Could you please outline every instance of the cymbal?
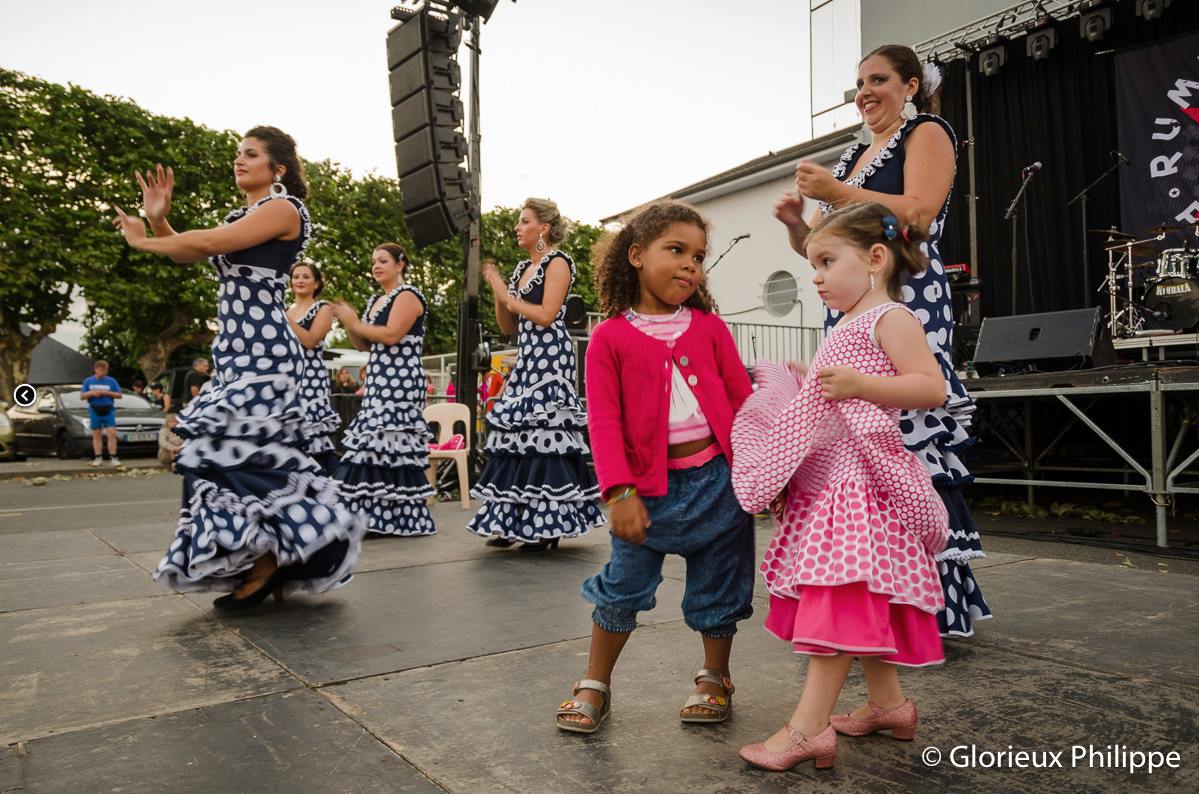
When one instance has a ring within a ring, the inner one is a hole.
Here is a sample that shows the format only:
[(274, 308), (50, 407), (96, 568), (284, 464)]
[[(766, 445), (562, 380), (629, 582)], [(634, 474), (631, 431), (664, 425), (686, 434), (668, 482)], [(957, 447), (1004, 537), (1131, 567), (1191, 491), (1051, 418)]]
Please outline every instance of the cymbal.
[(1169, 225), (1159, 225), (1161, 226), (1154, 227), (1147, 230), (1147, 234), (1154, 235), (1159, 235), (1170, 234), (1181, 231), (1184, 227)]
[(1114, 251), (1121, 253), (1130, 253), (1134, 257), (1157, 257), (1161, 252), (1161, 247), (1150, 243), (1142, 243), (1130, 246), (1124, 243), (1121, 243), (1105, 246), (1105, 250)]
[(1087, 229), (1088, 233), (1109, 235), (1111, 238), (1134, 239), (1134, 235), (1126, 233), (1113, 227), (1106, 229)]

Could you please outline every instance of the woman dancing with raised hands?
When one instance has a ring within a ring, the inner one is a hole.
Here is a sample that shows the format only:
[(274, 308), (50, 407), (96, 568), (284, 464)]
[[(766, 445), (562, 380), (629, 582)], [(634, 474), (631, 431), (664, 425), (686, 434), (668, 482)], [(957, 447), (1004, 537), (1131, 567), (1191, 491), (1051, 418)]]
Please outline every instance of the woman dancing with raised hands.
[(491, 537), (487, 544), (504, 547), (522, 541), (522, 550), (541, 551), (558, 546), (559, 539), (577, 537), (605, 521), (596, 503), (600, 492), (588, 464), (590, 453), (582, 434), (587, 419), (575, 389), (576, 365), (573, 342), (564, 323), (566, 297), (576, 276), (572, 258), (554, 247), (564, 241), (569, 226), (553, 201), (527, 198), (515, 228), (517, 242), (530, 256), (518, 264), (506, 285), (494, 264), (487, 265), (483, 275), (494, 292), (496, 320), (504, 334), (518, 333), (518, 359), (499, 398), (487, 415), (487, 463), (471, 495), (486, 501), (467, 526), (472, 533)]
[(236, 182), (247, 204), (232, 211), (218, 228), (176, 233), (167, 221), (173, 187), (172, 170), (137, 175), (153, 237), (148, 237), (143, 220), (116, 207), (114, 223), (132, 247), (188, 264), (208, 257), (219, 273), (219, 329), (211, 348), (216, 366), (213, 382), (180, 413), (176, 433), (185, 441), (174, 466), (184, 476), (183, 503), (174, 539), (153, 578), (179, 590), (232, 591), (213, 602), (218, 609), (235, 610), (256, 606), (273, 592), (279, 598), (285, 587), (321, 592), (348, 582), (365, 532), (360, 520), (338, 503), (335, 483), (322, 475), (317, 463), (303, 451), (304, 410), (297, 387), (304, 354), (286, 319), (284, 297), (290, 266), (297, 260), (311, 232), (302, 167), (292, 138), (273, 126), (251, 128), (239, 146), (233, 163)]

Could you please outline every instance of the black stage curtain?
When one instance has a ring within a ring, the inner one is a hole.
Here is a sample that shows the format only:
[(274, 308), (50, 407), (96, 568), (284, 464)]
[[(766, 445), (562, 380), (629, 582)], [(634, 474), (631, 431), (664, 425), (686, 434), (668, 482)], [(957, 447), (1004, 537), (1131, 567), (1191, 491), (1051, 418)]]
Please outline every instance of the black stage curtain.
[[(977, 71), (977, 56), (945, 64), (940, 113), (952, 124), (963, 142), (966, 138), (966, 69), (972, 69), (978, 214), (979, 263), (972, 263), (980, 280), (983, 317), (1061, 310), (1100, 304), (1097, 292), (1107, 272), (1103, 236), (1091, 236), (1085, 275), (1082, 266), (1082, 230), (1079, 206), (1066, 207), (1069, 199), (1112, 164), (1110, 151), (1118, 148), (1113, 51), (1148, 44), (1199, 30), (1199, 2), (1175, 2), (1160, 21), (1148, 22), (1136, 16), (1134, 2), (1114, 4), (1114, 25), (1104, 40), (1093, 44), (1080, 37), (1078, 16), (1056, 23), (1057, 43), (1046, 60), (1036, 61), (1025, 54), (1025, 37), (1007, 41), (1007, 62), (996, 76), (986, 77)], [(946, 263), (969, 261), (967, 151), (962, 147), (950, 216), (941, 249)], [(1002, 216), (1020, 184), (1022, 167), (1039, 160), (1043, 166), (1030, 185), (1020, 219), (1014, 313), (1010, 257), (1012, 229)], [(1089, 193), (1086, 224), (1092, 228), (1119, 226), (1118, 171)], [(1146, 163), (1134, 163), (1126, 168), (1148, 168)], [(1126, 230), (1139, 235), (1146, 230)]]

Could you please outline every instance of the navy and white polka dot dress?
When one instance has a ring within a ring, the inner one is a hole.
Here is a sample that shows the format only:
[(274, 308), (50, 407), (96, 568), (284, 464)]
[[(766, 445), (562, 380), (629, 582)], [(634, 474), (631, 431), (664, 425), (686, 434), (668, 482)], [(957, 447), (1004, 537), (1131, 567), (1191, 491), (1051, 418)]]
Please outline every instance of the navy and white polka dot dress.
[[(973, 634), (973, 621), (992, 617), (967, 561), (985, 556), (973, 518), (959, 490), (974, 479), (958, 456), (974, 442), (968, 431), (975, 406), (952, 366), (953, 310), (949, 286), (938, 245), (949, 207), (949, 197), (929, 227), (929, 239), (920, 246), (931, 264), (923, 273), (910, 279), (901, 289), (901, 298), (923, 323), (928, 344), (939, 364), (946, 383), (946, 402), (940, 409), (903, 411), (900, 424), (907, 447), (914, 452), (929, 472), (950, 514), (950, 538), (948, 548), (936, 557), (946, 599), (946, 610), (937, 616), (943, 634), (965, 636)], [(946, 131), (956, 150), (956, 136), (947, 122), (933, 114), (921, 114), (903, 123), (869, 164), (863, 165), (850, 179), (845, 179), (868, 146), (859, 142), (846, 149), (831, 175), (849, 185), (883, 193), (902, 195), (906, 137), (922, 123), (936, 123)], [(826, 309), (826, 330), (836, 323), (842, 313)], [(820, 210), (826, 215), (832, 208), (822, 201)]]
[[(311, 349), (303, 346), (304, 364), (299, 386), (302, 401), (305, 409), (304, 442), (305, 450), (321, 467), (325, 473), (330, 476), (338, 463), (332, 436), (340, 426), (340, 418), (332, 408), (330, 397), (331, 380), (322, 355), (326, 342), (322, 340)], [(329, 302), (318, 299), (296, 323), (309, 332), (318, 313)]]
[(176, 469), (184, 478), (182, 508), (174, 539), (155, 572), (155, 579), (175, 589), (232, 591), (257, 558), (270, 551), (288, 574), (287, 588), (320, 592), (348, 582), (364, 535), (363, 521), (340, 504), (336, 485), (303, 450), (305, 415), (298, 387), (303, 361), (302, 347), (286, 318), (284, 297), (290, 270), (312, 230), (306, 207), (297, 198), (263, 199), (229, 214), (227, 224), (251, 213), (266, 201), (288, 201), (296, 207), (302, 220), (302, 235), (295, 241), (272, 240), (248, 249), (210, 258), (219, 275), (219, 328), (211, 349), (216, 369), (210, 384), (180, 412), (175, 432), (185, 440), (176, 460)]
[[(605, 521), (596, 503), (599, 495), (597, 482), (589, 467), (590, 452), (582, 436), (587, 420), (576, 391), (576, 360), (573, 343), (564, 323), (564, 305), (551, 325), (543, 327), (521, 316), (518, 323), (518, 357), (501, 396), (487, 414), (486, 465), (471, 495), (486, 502), (467, 526), (472, 533), (528, 543), (579, 536)], [(552, 249), (534, 266), (529, 259), (518, 264), (509, 283), (509, 293), (535, 305), (543, 301), (545, 273), (551, 262), (559, 258), (569, 265), (572, 285), (575, 277), (575, 264), (566, 254)], [(523, 289), (518, 285), (529, 267), (537, 269)]]
[(404, 338), (392, 346), (373, 341), (370, 351), (362, 405), (341, 439), (345, 452), (335, 472), (344, 499), (352, 509), (366, 515), (369, 532), (386, 535), (409, 536), (432, 535), (436, 530), (426, 501), (435, 494), (427, 479), (428, 445), (433, 437), (423, 415), (427, 393), (422, 358), (427, 304), (419, 289), (403, 283), (382, 296), (372, 299), (362, 317), (363, 322), (384, 327), (399, 295), (409, 291), (421, 301), (422, 312)]

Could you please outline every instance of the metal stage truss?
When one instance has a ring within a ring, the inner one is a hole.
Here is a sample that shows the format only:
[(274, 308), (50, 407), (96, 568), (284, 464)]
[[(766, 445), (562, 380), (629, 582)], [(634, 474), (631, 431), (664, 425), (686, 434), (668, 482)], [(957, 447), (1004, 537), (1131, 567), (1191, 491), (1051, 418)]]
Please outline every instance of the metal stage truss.
[[(979, 407), (974, 428), (981, 442), (969, 462), (977, 484), (1026, 485), (1030, 503), (1036, 487), (1096, 489), (1144, 493), (1154, 503), (1157, 547), (1167, 547), (1167, 513), (1177, 494), (1199, 494), (1199, 482), (1180, 480), (1199, 457), (1199, 443), (1187, 441), (1188, 432), (1199, 427), (1199, 367), (1146, 364), (1129, 364), (1111, 367), (1059, 373), (1040, 373), (971, 379), (965, 383)], [(1058, 463), (1055, 458), (1068, 434), (1082, 425), (1124, 463), (1117, 466), (1090, 465), (1076, 458)], [(1047, 402), (1066, 408), (1069, 420), (1059, 427), (1037, 430), (1035, 421), (1049, 417)], [(1127, 433), (1131, 417), (1139, 415), (1146, 400), (1149, 439)], [(992, 438), (1010, 455), (994, 461), (995, 448), (985, 443)], [(1110, 403), (1124, 400), (1137, 414), (1122, 414)], [(1054, 479), (1053, 473), (1074, 473), (1077, 479)], [(1195, 448), (1179, 461), (1184, 445)], [(1019, 474), (1023, 477), (1001, 476), (1006, 473)], [(1123, 419), (1125, 434), (1118, 431)]]

